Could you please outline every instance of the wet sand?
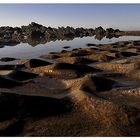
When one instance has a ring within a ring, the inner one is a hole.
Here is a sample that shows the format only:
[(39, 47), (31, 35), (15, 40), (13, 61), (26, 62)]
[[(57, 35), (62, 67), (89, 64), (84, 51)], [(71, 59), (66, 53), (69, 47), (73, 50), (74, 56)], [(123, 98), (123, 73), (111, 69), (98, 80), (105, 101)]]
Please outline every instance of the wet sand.
[(0, 114), (0, 135), (3, 136), (140, 136), (140, 59), (140, 41), (123, 41), (110, 44), (94, 45), (96, 44), (87, 44), (84, 49), (78, 48), (71, 51), (64, 50), (61, 52), (52, 52), (48, 54), (42, 54), (39, 58), (28, 60), (16, 60), (8, 58), (2, 59), (0, 63)]

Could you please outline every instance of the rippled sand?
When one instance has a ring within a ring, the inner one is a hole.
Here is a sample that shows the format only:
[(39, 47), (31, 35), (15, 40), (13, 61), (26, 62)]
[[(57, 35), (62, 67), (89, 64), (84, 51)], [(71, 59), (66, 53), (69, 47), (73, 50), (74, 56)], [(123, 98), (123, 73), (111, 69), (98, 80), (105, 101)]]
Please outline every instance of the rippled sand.
[[(140, 136), (140, 79), (140, 41), (126, 41), (124, 42), (117, 42), (112, 44), (102, 45), (94, 45), (94, 44), (82, 49), (75, 49), (71, 51), (64, 50), (61, 52), (54, 52), (40, 56), (40, 59), (24, 60), (16, 60), (9, 62), (1, 62), (0, 72), (1, 76), (8, 69), (13, 69), (13, 66), (5, 67), (3, 65), (21, 65), (16, 67), (16, 70), (21, 72), (21, 78), (15, 76), (17, 75), (16, 71), (12, 76), (2, 77), (0, 80), (1, 83), (0, 88), (1, 95), (0, 102), (0, 135), (3, 136)], [(14, 83), (13, 86), (8, 87), (8, 85), (5, 81), (6, 77), (9, 83)], [(29, 73), (24, 76), (22, 76), (23, 71)], [(23, 80), (28, 79), (28, 82)], [(36, 74), (36, 76), (31, 74)]]

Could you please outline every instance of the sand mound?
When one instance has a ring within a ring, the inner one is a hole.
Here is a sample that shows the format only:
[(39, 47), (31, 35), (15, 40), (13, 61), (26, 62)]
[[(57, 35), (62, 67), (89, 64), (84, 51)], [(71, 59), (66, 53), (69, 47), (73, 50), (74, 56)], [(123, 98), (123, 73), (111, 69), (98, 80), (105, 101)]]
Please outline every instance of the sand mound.
[[(140, 66), (139, 47), (140, 41), (124, 41), (115, 43), (102, 45), (88, 44), (88, 48), (73, 49), (72, 51), (53, 52), (49, 54), (40, 56), (45, 59), (32, 59), (16, 64), (15, 62), (0, 66), (0, 114), (0, 136), (140, 136), (140, 88), (139, 84), (140, 74)], [(6, 78), (7, 76), (16, 85), (9, 88)], [(17, 74), (17, 76), (10, 76), (14, 70)], [(25, 81), (19, 85), (15, 81)], [(18, 71), (22, 72), (18, 75)], [(30, 75), (24, 75), (24, 73), (28, 74)], [(4, 74), (6, 77), (2, 78)], [(31, 76), (36, 75), (35, 78)], [(94, 46), (91, 49), (90, 46)]]

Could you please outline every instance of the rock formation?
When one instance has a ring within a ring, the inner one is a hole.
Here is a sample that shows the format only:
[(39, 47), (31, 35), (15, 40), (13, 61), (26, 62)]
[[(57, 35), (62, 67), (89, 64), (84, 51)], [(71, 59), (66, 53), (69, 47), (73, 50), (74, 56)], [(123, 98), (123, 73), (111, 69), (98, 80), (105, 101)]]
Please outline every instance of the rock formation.
[[(121, 32), (117, 29), (115, 30), (111, 28), (109, 28), (106, 30), (101, 27), (101, 26), (94, 29), (92, 28), (81, 28), (83, 27), (78, 28), (74, 28), (69, 26), (65, 27), (51, 28), (53, 27), (46, 27), (37, 23), (33, 22), (30, 22), (32, 23), (26, 26), (21, 26), (21, 28), (17, 27), (11, 27), (7, 26), (3, 27), (0, 27), (0, 47), (2, 47), (5, 45), (10, 45), (14, 42), (15, 44), (21, 42), (26, 42), (34, 46), (38, 44), (43, 41), (45, 43), (52, 40), (63, 39), (61, 40), (67, 39), (65, 40), (72, 39), (75, 37), (93, 36), (96, 35), (96, 38), (100, 40), (106, 35), (108, 38), (115, 36), (116, 32), (118, 33)], [(36, 41), (37, 39), (37, 43)]]

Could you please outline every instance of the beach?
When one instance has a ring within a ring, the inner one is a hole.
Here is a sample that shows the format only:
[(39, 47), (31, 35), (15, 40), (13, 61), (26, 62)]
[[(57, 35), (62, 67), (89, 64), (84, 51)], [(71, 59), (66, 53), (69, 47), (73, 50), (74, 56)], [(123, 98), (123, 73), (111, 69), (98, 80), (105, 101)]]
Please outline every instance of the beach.
[(140, 136), (139, 126), (140, 110), (139, 100), (140, 102), (140, 84), (139, 86), (140, 78), (140, 40), (135, 41), (131, 40), (132, 41), (121, 41), (113, 43), (103, 44), (94, 44), (90, 43), (86, 44), (84, 48), (77, 48), (70, 50), (66, 50), (70, 47), (66, 47), (61, 51), (57, 52), (43, 53), (40, 57), (29, 59), (1, 58), (0, 67), (0, 114), (0, 135), (3, 136)]

